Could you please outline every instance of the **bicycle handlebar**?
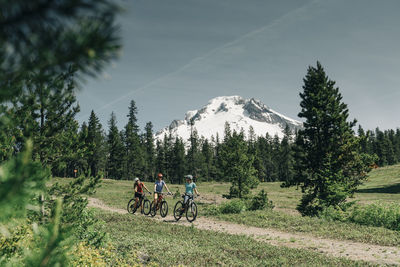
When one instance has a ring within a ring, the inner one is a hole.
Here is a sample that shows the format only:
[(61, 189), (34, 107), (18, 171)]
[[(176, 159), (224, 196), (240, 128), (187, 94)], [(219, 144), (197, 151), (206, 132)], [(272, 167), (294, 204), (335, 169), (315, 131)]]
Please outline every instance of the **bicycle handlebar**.
[(156, 192), (155, 190), (154, 194), (167, 195), (172, 195), (172, 193), (170, 192), (166, 193), (162, 192)]
[(198, 194), (194, 195), (196, 194), (188, 194), (184, 193), (183, 195), (182, 193), (182, 197), (188, 196), (193, 198), (193, 199), (198, 197), (200, 195)]

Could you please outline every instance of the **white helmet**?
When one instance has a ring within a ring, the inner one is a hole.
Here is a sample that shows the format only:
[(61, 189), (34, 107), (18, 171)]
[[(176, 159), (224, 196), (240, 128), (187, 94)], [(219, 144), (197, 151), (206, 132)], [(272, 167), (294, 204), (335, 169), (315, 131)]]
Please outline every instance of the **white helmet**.
[(139, 181), (139, 178), (137, 176), (134, 180), (135, 182)]

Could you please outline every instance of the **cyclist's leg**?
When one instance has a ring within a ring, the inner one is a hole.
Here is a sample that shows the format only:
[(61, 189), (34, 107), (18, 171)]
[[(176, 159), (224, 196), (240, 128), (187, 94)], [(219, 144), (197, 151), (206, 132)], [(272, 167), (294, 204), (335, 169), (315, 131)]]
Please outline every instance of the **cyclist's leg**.
[(157, 210), (160, 209), (160, 206), (162, 202), (163, 197), (161, 193), (157, 195), (160, 195), (158, 197), (157, 204), (156, 208), (157, 206)]
[(155, 192), (154, 195), (154, 204), (156, 207), (158, 198), (158, 193)]
[(141, 194), (140, 202), (141, 206), (141, 210), (143, 210), (144, 206), (144, 194), (145, 193)]
[(184, 196), (184, 200), (183, 207), (182, 206), (183, 210), (186, 206), (189, 199), (189, 196), (185, 194)]
[(135, 207), (137, 207), (139, 199), (139, 196), (138, 198), (137, 193), (135, 193)]

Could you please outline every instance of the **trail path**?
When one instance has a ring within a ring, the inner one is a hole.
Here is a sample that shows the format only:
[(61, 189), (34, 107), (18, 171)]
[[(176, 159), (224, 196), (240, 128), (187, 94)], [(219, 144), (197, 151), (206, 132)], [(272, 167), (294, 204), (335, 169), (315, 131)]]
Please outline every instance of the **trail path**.
[[(202, 217), (198, 217), (193, 224), (198, 229), (222, 232), (239, 235), (246, 235), (258, 241), (266, 242), (272, 245), (279, 246), (317, 251), (333, 257), (345, 257), (354, 260), (361, 260), (379, 264), (397, 265), (400, 266), (400, 247), (394, 247), (382, 246), (356, 242), (319, 238), (304, 234), (299, 234), (283, 232), (275, 229), (253, 227)], [(123, 214), (128, 214), (126, 210), (110, 207), (106, 205), (98, 199), (93, 198), (89, 198), (89, 206), (107, 211)], [(165, 218), (162, 218), (158, 215), (152, 219), (159, 221), (187, 226), (192, 225), (183, 218), (178, 222), (175, 222), (174, 217), (169, 215)]]

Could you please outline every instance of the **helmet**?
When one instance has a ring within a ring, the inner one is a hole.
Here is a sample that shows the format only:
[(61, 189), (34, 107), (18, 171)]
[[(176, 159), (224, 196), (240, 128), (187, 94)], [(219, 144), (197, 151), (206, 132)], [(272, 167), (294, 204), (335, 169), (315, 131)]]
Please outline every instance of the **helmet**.
[(193, 176), (191, 175), (186, 175), (185, 178), (191, 180), (193, 180)]
[(158, 176), (160, 178), (164, 177), (163, 176), (162, 173), (159, 173)]
[(139, 178), (137, 176), (134, 180), (135, 182), (139, 181)]

